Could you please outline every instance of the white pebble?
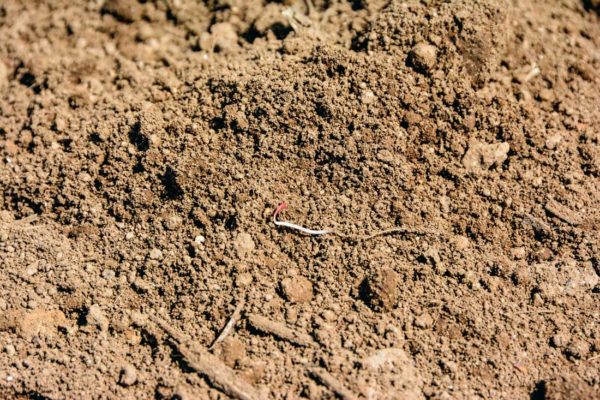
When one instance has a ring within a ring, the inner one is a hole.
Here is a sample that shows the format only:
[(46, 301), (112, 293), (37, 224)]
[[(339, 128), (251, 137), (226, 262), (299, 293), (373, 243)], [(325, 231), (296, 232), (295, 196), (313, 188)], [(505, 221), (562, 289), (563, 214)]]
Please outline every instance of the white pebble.
[(205, 237), (201, 235), (199, 235), (195, 237), (194, 242), (197, 244), (201, 244), (205, 242)]

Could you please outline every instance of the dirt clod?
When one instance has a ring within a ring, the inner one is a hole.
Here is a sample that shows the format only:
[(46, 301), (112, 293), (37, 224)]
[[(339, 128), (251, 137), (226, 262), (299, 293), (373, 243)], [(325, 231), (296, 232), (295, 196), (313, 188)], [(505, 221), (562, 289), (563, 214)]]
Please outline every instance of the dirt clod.
[(486, 170), (494, 166), (500, 166), (507, 158), (508, 151), (510, 150), (510, 146), (507, 142), (490, 144), (478, 143), (476, 142), (471, 144), (462, 161), (463, 165), (468, 169), (473, 171)]
[(400, 283), (398, 274), (390, 268), (386, 267), (374, 271), (367, 277), (363, 284), (365, 300), (370, 307), (377, 311), (388, 311), (394, 308), (397, 303), (399, 295), (399, 285)]
[(238, 36), (233, 25), (229, 23), (224, 22), (222, 23), (218, 23), (212, 26), (211, 29), (212, 37), (214, 41), (214, 45), (217, 50), (222, 51), (231, 51), (237, 48), (237, 44)]
[(231, 367), (235, 366), (236, 362), (243, 360), (246, 356), (246, 348), (244, 344), (238, 339), (232, 337), (228, 337), (217, 347), (217, 352), (225, 364)]
[(88, 308), (86, 319), (86, 323), (91, 326), (97, 326), (100, 330), (105, 331), (108, 327), (109, 322), (105, 314), (102, 310), (98, 305), (93, 305)]
[(285, 298), (290, 302), (295, 303), (299, 303), (308, 302), (312, 299), (313, 295), (313, 287), (312, 282), (305, 278), (301, 276), (294, 276), (292, 277), (286, 278), (281, 281), (281, 290)]
[(239, 256), (243, 258), (250, 254), (254, 251), (256, 246), (254, 241), (251, 235), (247, 233), (241, 233), (237, 235), (237, 236), (233, 244)]
[(534, 393), (541, 399), (548, 400), (567, 400), (586, 399), (599, 398), (600, 392), (575, 375), (568, 374), (564, 376), (555, 377), (547, 381), (543, 381), (538, 384)]

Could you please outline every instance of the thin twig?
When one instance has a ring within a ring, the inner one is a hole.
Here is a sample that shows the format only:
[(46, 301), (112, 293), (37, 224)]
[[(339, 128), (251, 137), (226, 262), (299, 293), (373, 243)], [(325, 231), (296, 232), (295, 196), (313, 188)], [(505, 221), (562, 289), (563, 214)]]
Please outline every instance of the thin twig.
[(239, 378), (231, 368), (227, 366), (218, 358), (200, 346), (189, 347), (182, 335), (179, 333), (166, 322), (160, 318), (149, 314), (149, 319), (169, 335), (176, 342), (175, 346), (179, 352), (184, 358), (187, 364), (198, 373), (202, 375), (216, 388), (220, 390), (227, 395), (238, 400), (256, 400), (264, 398), (255, 387)]
[(38, 216), (38, 214), (32, 214), (28, 216), (15, 221), (14, 220), (15, 224), (28, 224), (37, 220)]
[(584, 362), (588, 362), (598, 359), (600, 359), (600, 354), (599, 354), (597, 355), (596, 355), (585, 360), (584, 361)]
[(578, 216), (574, 215), (573, 211), (572, 211), (564, 206), (553, 200), (551, 200), (546, 203), (545, 208), (546, 211), (563, 221), (571, 225), (576, 226), (581, 224), (582, 222)]
[(248, 314), (247, 316), (248, 322), (253, 328), (264, 333), (270, 334), (279, 338), (301, 346), (309, 346), (314, 344), (312, 337), (305, 333), (300, 332), (281, 323), (273, 321), (265, 317), (255, 314)]
[(331, 390), (338, 396), (343, 400), (358, 400), (358, 397), (348, 389), (341, 383), (326, 371), (321, 368), (310, 368), (308, 371), (310, 375), (317, 379), (320, 382)]
[(380, 231), (373, 234), (364, 236), (356, 235), (347, 235), (331, 229), (317, 230), (306, 228), (297, 224), (286, 221), (281, 221), (277, 220), (277, 216), (288, 207), (286, 203), (282, 201), (273, 213), (273, 221), (275, 225), (299, 231), (309, 235), (318, 236), (330, 234), (340, 237), (342, 239), (357, 241), (367, 241), (382, 236), (402, 233), (402, 234), (433, 235), (440, 234), (438, 232), (427, 230), (415, 229), (403, 227), (398, 227)]
[(214, 341), (209, 348), (211, 351), (217, 344), (221, 342), (228, 336), (240, 317), (242, 310), (245, 305), (245, 299), (242, 299), (238, 304), (235, 309), (231, 317), (219, 335)]

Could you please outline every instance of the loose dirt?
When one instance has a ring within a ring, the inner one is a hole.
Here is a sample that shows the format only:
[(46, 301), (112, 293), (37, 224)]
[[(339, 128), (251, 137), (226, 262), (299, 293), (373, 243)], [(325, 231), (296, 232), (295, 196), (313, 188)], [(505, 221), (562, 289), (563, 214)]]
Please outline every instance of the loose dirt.
[[(0, 398), (39, 399), (87, 398), (238, 399), (563, 399), (600, 398), (600, 8), (597, 1), (423, 0), (206, 0), (6, 1), (0, 3)], [(271, 214), (283, 200), (290, 205), (279, 217), (315, 229), (332, 229), (340, 235), (310, 236), (272, 224)], [(359, 239), (390, 228), (395, 231), (366, 240)]]

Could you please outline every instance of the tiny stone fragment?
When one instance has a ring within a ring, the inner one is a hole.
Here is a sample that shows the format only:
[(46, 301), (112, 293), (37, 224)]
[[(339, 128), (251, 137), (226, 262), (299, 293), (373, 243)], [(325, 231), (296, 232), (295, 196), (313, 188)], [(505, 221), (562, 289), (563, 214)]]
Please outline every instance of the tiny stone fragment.
[(153, 260), (161, 260), (163, 255), (161, 250), (154, 248), (149, 252), (149, 258)]
[(135, 384), (137, 380), (137, 373), (136, 369), (132, 366), (128, 364), (124, 366), (121, 370), (121, 371), (119, 379), (119, 384), (126, 387)]
[(432, 327), (433, 323), (433, 319), (430, 314), (426, 313), (424, 313), (416, 318), (414, 323), (416, 327), (423, 329), (427, 329)]
[(588, 355), (590, 350), (589, 345), (585, 341), (579, 340), (575, 340), (569, 344), (565, 350), (567, 356), (572, 359), (584, 359)]
[(237, 287), (245, 287), (251, 284), (253, 280), (253, 278), (251, 274), (247, 272), (243, 272), (243, 273), (238, 274), (235, 281)]
[(410, 52), (408, 57), (409, 65), (419, 72), (427, 72), (432, 69), (435, 65), (437, 60), (437, 50), (435, 46), (425, 43), (419, 43), (414, 46)]
[(182, 225), (183, 221), (182, 217), (178, 215), (169, 215), (165, 220), (163, 224), (167, 230), (171, 230), (172, 231), (176, 230)]
[(385, 149), (381, 150), (377, 153), (377, 158), (379, 161), (391, 164), (394, 162), (394, 155), (390, 150)]
[(15, 345), (9, 344), (4, 347), (4, 351), (6, 352), (8, 356), (13, 356), (16, 352), (16, 350), (14, 346)]

